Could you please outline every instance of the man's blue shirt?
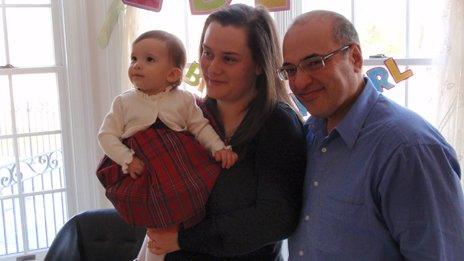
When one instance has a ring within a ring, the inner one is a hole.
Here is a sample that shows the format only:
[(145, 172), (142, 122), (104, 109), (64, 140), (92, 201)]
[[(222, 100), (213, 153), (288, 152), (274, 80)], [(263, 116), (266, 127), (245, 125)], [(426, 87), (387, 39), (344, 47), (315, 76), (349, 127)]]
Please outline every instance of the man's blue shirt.
[(290, 260), (401, 260), (405, 259), (420, 260), (464, 260), (464, 199), (460, 182), (460, 168), (454, 151), (437, 130), (416, 114), (396, 104), (377, 92), (370, 81), (366, 77), (364, 89), (345, 117), (330, 133), (326, 133), (326, 123), (324, 119), (310, 117), (306, 123), (307, 131), (308, 155), (302, 214), (298, 228), (289, 240), (289, 248)]

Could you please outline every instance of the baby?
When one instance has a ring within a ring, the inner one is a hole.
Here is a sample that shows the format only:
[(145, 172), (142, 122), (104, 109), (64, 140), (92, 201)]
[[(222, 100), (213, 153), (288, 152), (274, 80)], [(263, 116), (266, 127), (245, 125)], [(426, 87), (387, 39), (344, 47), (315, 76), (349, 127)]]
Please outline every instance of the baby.
[(168, 128), (176, 132), (189, 131), (198, 141), (202, 145), (211, 152), (216, 161), (220, 161), (223, 168), (229, 168), (237, 161), (238, 157), (229, 146), (226, 146), (204, 116), (201, 110), (196, 104), (194, 95), (187, 91), (180, 90), (176, 87), (181, 83), (183, 70), (186, 60), (185, 50), (180, 40), (172, 34), (157, 30), (146, 32), (139, 36), (132, 45), (131, 63), (128, 71), (129, 77), (135, 88), (125, 92), (115, 98), (110, 111), (103, 120), (98, 136), (98, 141), (105, 154), (122, 168), (122, 172), (127, 174), (135, 180), (142, 174), (146, 166), (143, 160), (143, 155), (136, 155), (134, 151), (121, 141), (139, 132), (149, 128), (158, 120)]
[(184, 47), (178, 38), (173, 35), (163, 31), (149, 31), (137, 37), (132, 46), (131, 64), (128, 70), (129, 78), (136, 88), (125, 92), (115, 98), (111, 110), (106, 116), (99, 131), (98, 138), (101, 147), (107, 156), (122, 166), (123, 172), (128, 173), (135, 179), (143, 169), (143, 162), (127, 147), (120, 140), (129, 137), (137, 132), (150, 126), (159, 118), (166, 126), (175, 131), (187, 130), (194, 134), (200, 143), (212, 152), (216, 160), (221, 161), (223, 168), (230, 168), (237, 159), (237, 155), (223, 143), (202, 113), (201, 109), (196, 105), (194, 96), (189, 92), (177, 89), (182, 79), (182, 73), (186, 58)]

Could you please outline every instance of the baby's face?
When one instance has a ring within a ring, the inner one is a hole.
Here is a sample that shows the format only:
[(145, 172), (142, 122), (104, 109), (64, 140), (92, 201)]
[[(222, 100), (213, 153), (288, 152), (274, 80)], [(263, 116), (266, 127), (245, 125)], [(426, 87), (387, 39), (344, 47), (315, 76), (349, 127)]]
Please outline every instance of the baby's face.
[(134, 44), (133, 47), (131, 57), (131, 63), (128, 70), (129, 78), (136, 88), (145, 93), (151, 95), (164, 91), (166, 87), (170, 85), (167, 79), (170, 72), (174, 67), (169, 57), (166, 43), (157, 39), (147, 38)]

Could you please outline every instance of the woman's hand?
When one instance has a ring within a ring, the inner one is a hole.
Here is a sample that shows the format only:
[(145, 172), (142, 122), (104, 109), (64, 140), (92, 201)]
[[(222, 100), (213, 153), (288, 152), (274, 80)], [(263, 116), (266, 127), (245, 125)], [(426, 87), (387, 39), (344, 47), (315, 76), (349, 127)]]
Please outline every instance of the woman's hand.
[(177, 228), (173, 229), (160, 230), (152, 229), (147, 229), (147, 234), (149, 238), (148, 245), (147, 243), (148, 250), (152, 253), (157, 255), (161, 255), (180, 250), (178, 243), (178, 232)]

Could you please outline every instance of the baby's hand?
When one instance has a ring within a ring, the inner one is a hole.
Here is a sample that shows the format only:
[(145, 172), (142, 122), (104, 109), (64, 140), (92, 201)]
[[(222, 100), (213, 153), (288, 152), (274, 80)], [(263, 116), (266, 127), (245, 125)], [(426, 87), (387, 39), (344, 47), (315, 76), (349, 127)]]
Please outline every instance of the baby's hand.
[(234, 165), (238, 158), (238, 155), (230, 149), (225, 148), (220, 150), (219, 150), (214, 153), (214, 157), (216, 161), (221, 161), (221, 165), (223, 169), (224, 168), (228, 169)]
[(135, 179), (137, 178), (141, 175), (144, 168), (144, 164), (141, 160), (134, 156), (132, 162), (128, 164), (128, 168), (127, 170), (131, 177), (131, 178)]

